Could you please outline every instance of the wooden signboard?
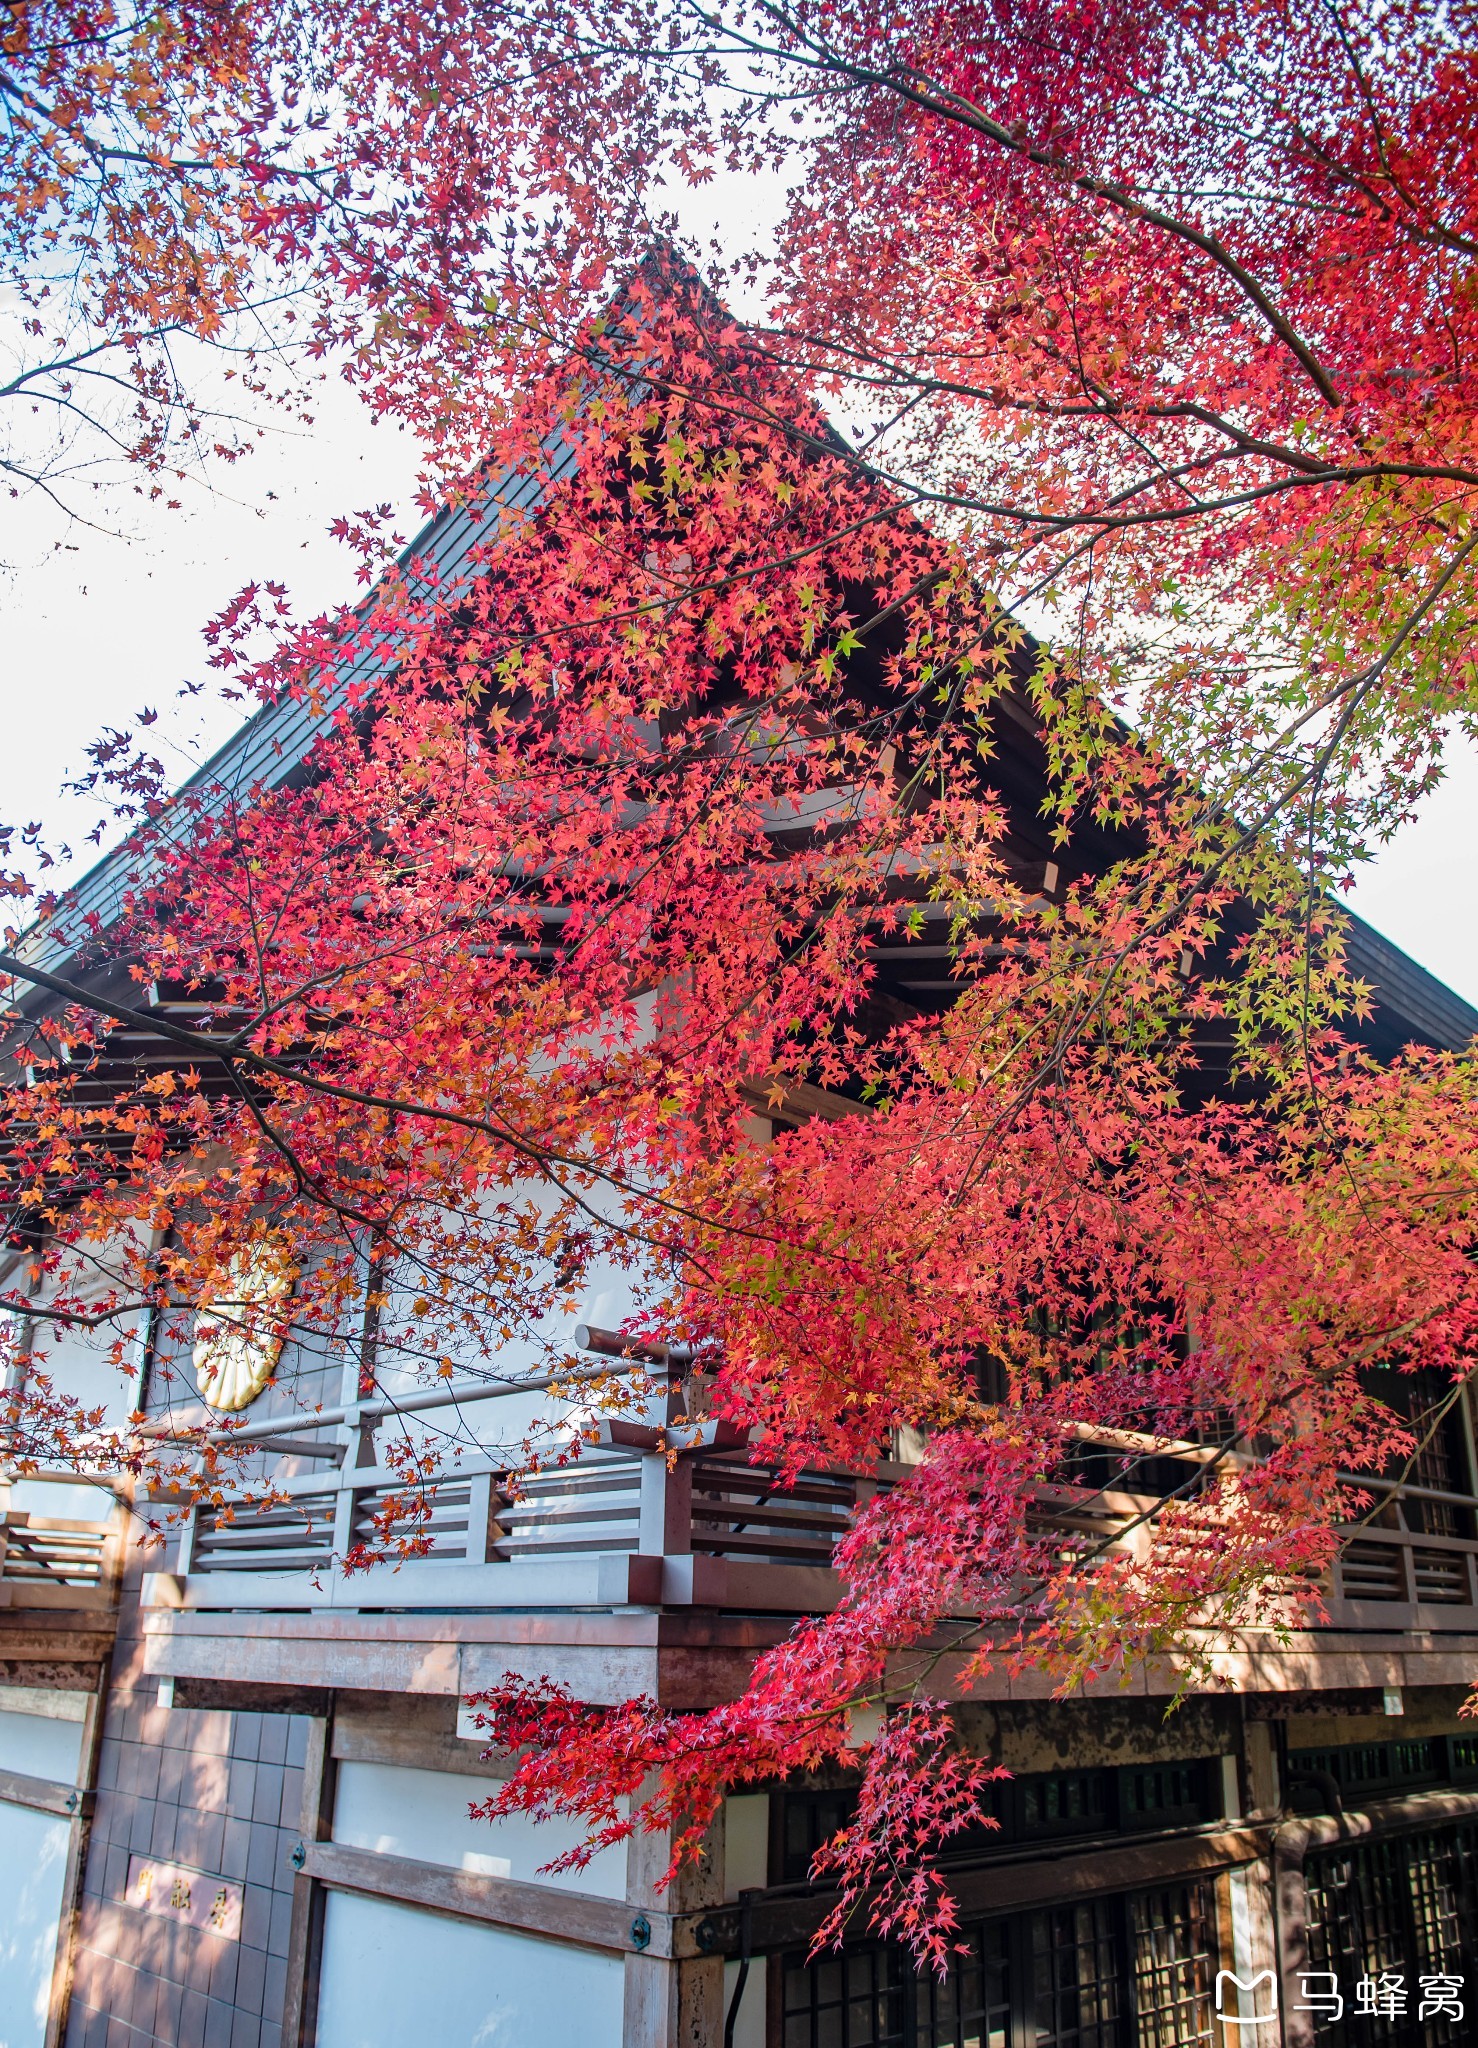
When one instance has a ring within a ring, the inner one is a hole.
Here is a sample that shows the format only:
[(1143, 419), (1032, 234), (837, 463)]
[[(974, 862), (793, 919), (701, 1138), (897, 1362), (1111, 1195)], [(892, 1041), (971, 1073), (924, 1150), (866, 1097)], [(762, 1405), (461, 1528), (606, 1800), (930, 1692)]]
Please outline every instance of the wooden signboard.
[(130, 1857), (125, 1902), (143, 1911), (163, 1916), (232, 1941), (240, 1940), (243, 1897), (242, 1885), (208, 1873), (134, 1854)]

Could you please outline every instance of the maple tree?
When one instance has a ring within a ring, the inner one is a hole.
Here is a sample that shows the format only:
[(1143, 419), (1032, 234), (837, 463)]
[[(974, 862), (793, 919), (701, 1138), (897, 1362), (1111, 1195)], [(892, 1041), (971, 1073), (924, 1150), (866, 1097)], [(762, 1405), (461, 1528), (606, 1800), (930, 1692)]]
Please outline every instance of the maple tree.
[[(1474, 1079), (1465, 1054), (1370, 1058), (1330, 886), (1411, 808), (1473, 704), (1473, 25), (1465, 9), (1131, 8), (498, 11), (338, 28), (399, 116), (332, 110), (324, 142), (414, 202), (349, 205), (307, 178), (236, 226), (244, 262), (301, 267), (314, 340), (456, 465), (476, 528), (465, 572), (414, 559), (343, 617), (293, 625), (255, 666), (261, 591), (215, 626), (216, 661), (269, 704), (297, 694), (324, 723), (307, 783), (240, 789), (203, 780), (169, 805), (158, 768), (120, 742), (99, 767), (134, 826), (138, 879), (119, 929), (91, 934), (43, 903), (44, 930), (133, 961), (133, 991), (99, 993), (9, 947), (0, 966), (63, 1006), (16, 1025), (27, 1071), (6, 1099), (7, 1198), (47, 1291), (12, 1305), (119, 1330), (229, 1295), (231, 1262), (255, 1244), (292, 1282), (242, 1311), (348, 1347), (372, 1276), (378, 1374), (484, 1371), (529, 1355), (574, 1399), (573, 1364), (545, 1334), (597, 1269), (620, 1267), (636, 1296), (630, 1341), (691, 1346), (707, 1412), (779, 1468), (870, 1466), (900, 1430), (923, 1439), (922, 1460), (860, 1514), (839, 1555), (843, 1602), (762, 1657), (742, 1699), (697, 1717), (507, 1685), (485, 1702), (494, 1739), (528, 1754), (496, 1803), (583, 1816), (597, 1844), (669, 1820), (691, 1851), (726, 1786), (840, 1760), (860, 1772), (858, 1818), (822, 1854), (840, 1900), (938, 1959), (953, 1921), (928, 1853), (976, 1817), (990, 1770), (956, 1745), (946, 1703), (994, 1661), (1030, 1661), (1064, 1684), (1158, 1655), (1205, 1679), (1229, 1630), (1292, 1625), (1360, 1502), (1346, 1478), (1413, 1454), (1419, 1430), (1374, 1397), (1371, 1368), (1432, 1372), (1460, 1399), (1474, 1350)], [(672, 257), (645, 258), (667, 178), (700, 182), (718, 165), (790, 178), (765, 322), (737, 325)], [(1170, 1448), (1187, 1478), (1111, 1543), (1054, 1511), (1081, 1478), (1084, 1432), (1136, 1462)], [(179, 1445), (99, 1428), (34, 1370), (6, 1417), (29, 1458), (97, 1456), (182, 1477)], [(1016, 859), (999, 739), (1024, 706), (1037, 733), (1055, 876)], [(949, 998), (912, 1007), (878, 1000), (878, 948), (933, 945)], [(751, 1118), (815, 1088), (851, 1110), (753, 1142)], [(558, 1406), (520, 1413), (511, 1461), (573, 1454)], [(579, 1384), (583, 1416), (641, 1409), (649, 1388), (618, 1369)], [(99, 1086), (118, 1030), (153, 1034), (154, 1070)], [(535, 484), (511, 517), (486, 502), (497, 473)], [(189, 1021), (161, 1025), (149, 987), (188, 997)]]

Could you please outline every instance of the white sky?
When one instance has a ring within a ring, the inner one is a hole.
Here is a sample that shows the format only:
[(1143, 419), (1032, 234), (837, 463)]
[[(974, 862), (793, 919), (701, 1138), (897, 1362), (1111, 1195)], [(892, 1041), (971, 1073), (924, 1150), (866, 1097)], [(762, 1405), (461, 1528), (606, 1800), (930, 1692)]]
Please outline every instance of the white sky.
[[(85, 867), (97, 854), (80, 843), (99, 815), (96, 802), (60, 795), (60, 784), (86, 769), (85, 746), (108, 724), (127, 726), (145, 705), (160, 715), (147, 736), (176, 781), (181, 781), (240, 723), (247, 707), (221, 703), (202, 629), (247, 582), (282, 582), (303, 617), (356, 595), (356, 560), (327, 531), (333, 517), (389, 500), (401, 532), (415, 531), (416, 446), (406, 435), (376, 421), (347, 389), (326, 386), (313, 429), (271, 427), (258, 451), (214, 477), (214, 488), (186, 483), (179, 511), (116, 495), (99, 517), (113, 516), (112, 532), (70, 521), (35, 494), (0, 502), (0, 684), (8, 743), (0, 753), (0, 818), (10, 823), (41, 819), (50, 837), (72, 839)], [(200, 696), (179, 696), (186, 681), (207, 683)]]
[[(71, 838), (82, 848), (77, 873), (96, 855), (80, 842), (99, 814), (95, 803), (60, 795), (62, 781), (85, 768), (84, 746), (110, 723), (126, 724), (146, 704), (160, 714), (149, 735), (175, 778), (181, 781), (238, 724), (242, 710), (219, 702), (210, 683), (199, 697), (180, 699), (181, 683), (210, 677), (201, 633), (206, 621), (248, 581), (281, 581), (304, 616), (354, 595), (354, 559), (327, 534), (333, 517), (389, 500), (405, 533), (415, 531), (416, 447), (398, 430), (375, 421), (355, 397), (332, 383), (325, 389), (313, 431), (274, 429), (256, 455), (218, 476), (215, 491), (188, 485), (182, 511), (120, 497), (115, 515), (127, 538), (70, 523), (35, 495), (0, 502), (0, 685), (6, 744), (0, 752), (0, 821), (41, 820), (51, 839)], [(1478, 925), (1468, 892), (1478, 835), (1478, 753), (1463, 748), (1421, 814), (1366, 872), (1351, 902), (1364, 917), (1460, 993), (1478, 1003)]]

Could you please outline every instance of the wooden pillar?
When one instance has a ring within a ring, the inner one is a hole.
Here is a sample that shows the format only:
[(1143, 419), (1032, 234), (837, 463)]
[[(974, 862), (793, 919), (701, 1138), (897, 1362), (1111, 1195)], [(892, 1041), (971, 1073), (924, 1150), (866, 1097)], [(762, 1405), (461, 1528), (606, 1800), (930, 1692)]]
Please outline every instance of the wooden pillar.
[[(721, 1956), (674, 1960), (635, 1952), (625, 1959), (623, 2048), (721, 2048), (724, 2018), (724, 1966)], [(684, 1868), (664, 1892), (657, 1889), (671, 1858), (671, 1839), (666, 1831), (638, 1835), (629, 1843), (627, 1893), (634, 1924), (653, 1912), (685, 1912), (722, 1903), (724, 1892), (724, 1815), (721, 1808), (704, 1840), (700, 1861)]]
[(638, 1546), (641, 1555), (662, 1557), (685, 1556), (692, 1552), (692, 1461), (686, 1457), (672, 1459), (660, 1451), (642, 1456), (640, 1467)]
[[(324, 1889), (309, 1876), (300, 1872), (295, 1878), (290, 1923), (282, 2038), (283, 2048), (313, 2048), (316, 2032), (319, 1951), (321, 1947), (324, 1905)], [(332, 1715), (310, 1721), (300, 1824), (304, 1846), (331, 1838), (333, 1809)]]

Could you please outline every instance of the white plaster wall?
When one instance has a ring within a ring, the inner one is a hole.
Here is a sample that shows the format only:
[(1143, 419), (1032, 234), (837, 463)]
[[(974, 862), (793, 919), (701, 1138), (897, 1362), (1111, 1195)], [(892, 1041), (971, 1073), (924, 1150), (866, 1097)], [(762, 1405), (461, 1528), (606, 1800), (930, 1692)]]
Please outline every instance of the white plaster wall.
[[(520, 1383), (554, 1372), (575, 1356), (574, 1333), (579, 1324), (618, 1328), (637, 1306), (632, 1274), (610, 1261), (593, 1261), (573, 1312), (551, 1314), (527, 1325), (508, 1329), (490, 1357), (477, 1355), (466, 1339), (454, 1334), (446, 1340), (460, 1381), (507, 1380), (507, 1390), (492, 1398), (468, 1403), (460, 1410), (459, 1437), (512, 1464), (520, 1463), (526, 1439), (545, 1452), (566, 1442), (572, 1426), (589, 1417), (589, 1406), (576, 1393), (573, 1401)], [(382, 1321), (386, 1335), (375, 1369), (382, 1392), (395, 1395), (417, 1392), (435, 1384), (427, 1360), (398, 1356), (392, 1335), (418, 1329), (410, 1306), (425, 1284), (421, 1274), (387, 1277), (390, 1300)], [(410, 1413), (381, 1425), (382, 1447), (393, 1437), (418, 1448), (440, 1446), (449, 1424), (445, 1414)], [(531, 1179), (499, 1191), (498, 1197), (547, 1215), (555, 1207), (555, 1196), (545, 1184)], [(600, 1184), (583, 1195), (597, 1213), (609, 1216), (619, 1211), (619, 1198)]]
[[(542, 1375), (560, 1365), (574, 1350), (574, 1330), (581, 1324), (616, 1329), (636, 1310), (641, 1274), (615, 1260), (594, 1258), (584, 1276), (584, 1284), (572, 1314), (551, 1314), (526, 1328), (508, 1332), (491, 1359), (461, 1355), (455, 1338), (449, 1349), (470, 1378), (484, 1372), (506, 1373), (511, 1380)], [(556, 1436), (590, 1412), (580, 1401), (554, 1401), (547, 1392), (511, 1392), (506, 1396), (466, 1407), (463, 1431), (492, 1451), (516, 1449), (532, 1426), (552, 1423)], [(561, 1199), (558, 1187), (537, 1173), (486, 1193), (489, 1212), (505, 1201), (547, 1218), (553, 1215)], [(572, 1189), (591, 1216), (618, 1223), (624, 1215), (624, 1197), (610, 1182), (597, 1178), (592, 1185)], [(415, 1274), (387, 1275), (391, 1304), (385, 1316), (386, 1329), (405, 1327), (407, 1305), (423, 1290), (423, 1279)], [(667, 990), (645, 990), (632, 1005), (629, 1044), (645, 1045), (655, 1037), (657, 1004)], [(425, 1364), (397, 1363), (388, 1347), (377, 1371), (389, 1392), (428, 1384)], [(595, 1023), (558, 1049), (560, 1060), (582, 1049), (603, 1052), (608, 1021)], [(429, 1441), (437, 1425), (405, 1417), (404, 1432), (410, 1441)], [(549, 1062), (534, 1060), (533, 1073)]]
[[(725, 1900), (734, 1902), (743, 1890), (762, 1888), (768, 1884), (770, 1800), (767, 1793), (734, 1794), (725, 1801)], [(732, 2048), (765, 2048), (767, 1963), (763, 1956), (754, 1956), (736, 2016)], [(725, 1965), (723, 1998), (725, 2016), (739, 1984), (740, 1963), (730, 1959)]]
[[(767, 1963), (764, 1955), (752, 1958), (735, 2021), (732, 2048), (766, 2048), (766, 2007)], [(739, 1961), (730, 1959), (724, 1965), (723, 2011), (726, 2018), (738, 1984), (741, 1966)]]
[(106, 1357), (112, 1333), (99, 1337), (77, 1331), (62, 1334), (38, 1332), (35, 1348), (35, 1368), (49, 1377), (57, 1393), (74, 1398), (88, 1414), (101, 1409), (104, 1430), (121, 1429), (138, 1402), (139, 1377), (126, 1374)]
[[(137, 1363), (145, 1320), (142, 1309), (92, 1329), (34, 1320), (31, 1344), (37, 1368), (46, 1374), (59, 1392), (74, 1397), (86, 1410), (103, 1409), (105, 1427), (120, 1427), (138, 1404), (139, 1379), (111, 1363), (107, 1354), (119, 1336), (127, 1337), (130, 1356)], [(72, 1300), (102, 1302), (114, 1289), (127, 1289), (128, 1249), (141, 1240), (139, 1226), (130, 1225), (114, 1241), (85, 1240), (65, 1254), (65, 1271), (48, 1279), (38, 1298), (44, 1302), (63, 1292)]]
[(44, 2035), (55, 1958), (70, 1825), (62, 1819), (0, 1801), (0, 2048), (40, 2048)]
[[(64, 1717), (49, 1713), (0, 1710), (0, 1769), (67, 1784), (77, 1783), (80, 1762), (82, 1730), (81, 1715)], [(63, 1694), (58, 1696), (69, 1703), (83, 1696)]]
[(23, 1512), (37, 1517), (103, 1523), (109, 1519), (115, 1503), (115, 1496), (109, 1488), (80, 1481), (75, 1483), (17, 1479), (9, 1488), (9, 1504), (12, 1511)]
[(389, 2048), (389, 2044), (433, 2043), (439, 2048), (622, 2048), (623, 1963), (618, 1958), (352, 1894), (331, 1893), (326, 1901), (315, 2048)]
[(764, 1888), (768, 1883), (769, 1855), (769, 1795), (762, 1792), (732, 1795), (725, 1800), (725, 1900), (736, 1901), (741, 1890)]
[(626, 1896), (626, 1854), (624, 1844), (601, 1851), (585, 1869), (565, 1874), (541, 1875), (539, 1867), (579, 1839), (580, 1830), (555, 1820), (538, 1825), (521, 1816), (494, 1824), (469, 1817), (469, 1802), (494, 1795), (498, 1781), (423, 1769), (361, 1762), (343, 1762), (338, 1767), (333, 1839), (348, 1845), (491, 1876), (509, 1877), (617, 1899)]

